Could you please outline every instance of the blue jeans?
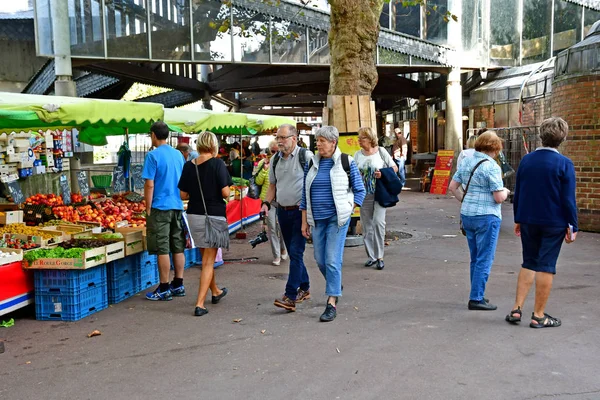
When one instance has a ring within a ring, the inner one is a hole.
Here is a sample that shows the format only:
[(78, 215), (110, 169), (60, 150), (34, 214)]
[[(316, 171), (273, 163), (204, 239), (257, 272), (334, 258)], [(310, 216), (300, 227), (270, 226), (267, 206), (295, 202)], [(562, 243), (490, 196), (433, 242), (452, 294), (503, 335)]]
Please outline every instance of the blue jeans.
[(471, 289), (469, 299), (473, 301), (479, 301), (483, 300), (486, 286), (494, 259), (500, 229), (501, 221), (497, 216), (491, 215), (469, 216), (461, 215), (469, 247), (471, 260), (470, 265), (470, 273)]
[(342, 283), (342, 268), (344, 247), (350, 219), (341, 227), (338, 226), (337, 214), (327, 219), (315, 221), (315, 226), (313, 229), (313, 234), (314, 256), (317, 264), (326, 281), (326, 295), (331, 296), (338, 297), (342, 295), (341, 287)]
[(310, 286), (308, 273), (303, 258), (305, 249), (306, 241), (301, 232), (302, 222), (301, 212), (299, 209), (293, 210), (285, 210), (281, 207), (278, 207), (277, 212), (281, 231), (290, 259), (288, 280), (286, 285), (285, 294), (290, 299), (295, 300), (297, 295), (298, 288), (304, 290), (308, 290)]
[(394, 159), (395, 164), (398, 168), (398, 172), (397, 174), (404, 188), (406, 181), (405, 160), (403, 159)]

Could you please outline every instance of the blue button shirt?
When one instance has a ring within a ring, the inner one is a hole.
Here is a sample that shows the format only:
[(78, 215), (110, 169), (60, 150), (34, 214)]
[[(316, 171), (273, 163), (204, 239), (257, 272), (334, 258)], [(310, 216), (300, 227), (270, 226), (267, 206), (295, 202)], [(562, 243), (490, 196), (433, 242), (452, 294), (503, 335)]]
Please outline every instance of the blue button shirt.
[(182, 173), (184, 163), (184, 159), (179, 151), (166, 144), (163, 144), (147, 154), (145, 159), (144, 168), (142, 174), (143, 179), (154, 181), (154, 191), (152, 204), (152, 208), (163, 210), (183, 210), (183, 204), (178, 187), (178, 183)]
[(502, 171), (494, 159), (483, 153), (476, 151), (472, 157), (464, 159), (453, 177), (454, 180), (462, 184), (467, 185), (471, 172), (474, 168), (481, 160), (486, 159), (487, 161), (482, 163), (475, 172), (469, 186), (468, 191), (463, 200), (461, 208), (461, 214), (467, 216), (494, 215), (501, 219), (501, 204), (496, 202), (493, 196), (493, 192), (503, 190)]

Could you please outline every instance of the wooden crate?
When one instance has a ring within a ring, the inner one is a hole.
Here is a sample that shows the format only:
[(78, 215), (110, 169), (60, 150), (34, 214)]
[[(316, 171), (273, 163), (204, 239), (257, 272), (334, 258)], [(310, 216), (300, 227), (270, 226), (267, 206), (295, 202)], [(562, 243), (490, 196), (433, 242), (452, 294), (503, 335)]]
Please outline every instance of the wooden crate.
[(120, 241), (115, 243), (105, 245), (106, 251), (106, 262), (110, 262), (115, 260), (120, 259), (125, 257), (125, 240)]
[(85, 233), (91, 234), (92, 232), (91, 230), (87, 230), (87, 228), (83, 226), (71, 225), (58, 225), (56, 226), (52, 226), (41, 228), (41, 230), (55, 232), (62, 232), (63, 237), (64, 241), (71, 240), (74, 236), (72, 235), (79, 234), (87, 234)]
[[(4, 234), (3, 237), (7, 238), (24, 240), (25, 241), (30, 241), (38, 245), (43, 248), (47, 248), (62, 242), (64, 238), (62, 232), (55, 232), (58, 233), (51, 238), (42, 238), (41, 236), (35, 235), (14, 234), (8, 233)], [(49, 231), (44, 231), (47, 233)]]
[(133, 227), (126, 227), (122, 228), (117, 228), (115, 232), (120, 233), (124, 236), (125, 242), (125, 255), (127, 256), (135, 254), (140, 253), (144, 250), (144, 239), (143, 228)]
[(6, 211), (2, 213), (5, 215), (0, 215), (0, 225), (6, 225), (16, 223), (23, 223), (23, 211), (18, 210), (20, 211)]
[(6, 257), (1, 257), (0, 260), (0, 265), (5, 265), (13, 262), (22, 261), (23, 257), (23, 250), (19, 249), (4, 248), (0, 248), (0, 252), (3, 253), (17, 253), (14, 255), (10, 255)]
[(39, 259), (31, 263), (30, 263), (25, 260), (23, 262), (23, 268), (28, 269), (86, 269), (106, 263), (106, 247), (98, 247), (84, 252), (83, 256), (80, 258), (66, 258), (44, 259)]

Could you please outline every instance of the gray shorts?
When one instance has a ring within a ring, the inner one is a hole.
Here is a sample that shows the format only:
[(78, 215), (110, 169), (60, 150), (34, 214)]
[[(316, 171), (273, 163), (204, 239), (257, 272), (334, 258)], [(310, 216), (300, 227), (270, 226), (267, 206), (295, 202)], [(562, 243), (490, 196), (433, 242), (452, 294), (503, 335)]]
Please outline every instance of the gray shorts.
[[(190, 233), (194, 242), (195, 246), (199, 248), (212, 248), (205, 240), (205, 225), (206, 215), (188, 214), (187, 213), (187, 217), (189, 225)], [(219, 219), (226, 220), (226, 217), (213, 217)]]

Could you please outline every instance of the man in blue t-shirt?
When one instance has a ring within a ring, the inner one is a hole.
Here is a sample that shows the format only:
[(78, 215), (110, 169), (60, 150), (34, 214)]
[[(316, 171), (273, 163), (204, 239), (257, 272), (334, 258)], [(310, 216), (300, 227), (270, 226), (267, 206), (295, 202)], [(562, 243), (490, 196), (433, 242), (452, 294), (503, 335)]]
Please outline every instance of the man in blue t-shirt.
[[(171, 300), (173, 296), (185, 296), (185, 290), (183, 282), (185, 238), (182, 223), (183, 205), (178, 187), (178, 183), (183, 170), (184, 160), (180, 152), (166, 143), (169, 133), (169, 128), (164, 122), (158, 121), (151, 126), (151, 140), (155, 149), (146, 155), (142, 177), (145, 181), (144, 190), (147, 212), (147, 245), (149, 254), (157, 254), (160, 279), (160, 283), (156, 290), (146, 294), (146, 299), (155, 301), (162, 300), (166, 301)], [(173, 281), (169, 284), (170, 261), (169, 254), (172, 254), (175, 273)]]

